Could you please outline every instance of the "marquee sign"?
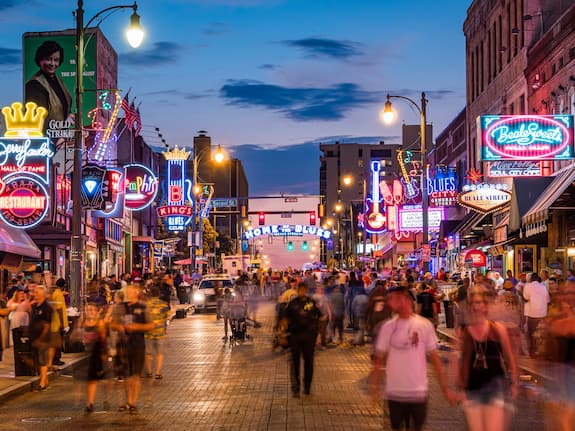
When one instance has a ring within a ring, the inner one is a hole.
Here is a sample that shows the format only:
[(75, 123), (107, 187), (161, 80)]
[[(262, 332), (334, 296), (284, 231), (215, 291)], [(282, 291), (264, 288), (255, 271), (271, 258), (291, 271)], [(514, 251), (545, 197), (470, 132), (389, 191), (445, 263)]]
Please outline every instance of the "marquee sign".
[(279, 225), (261, 226), (257, 228), (249, 230), (244, 233), (244, 239), (249, 240), (263, 235), (280, 236), (294, 236), (313, 235), (323, 239), (331, 239), (331, 231), (307, 225), (301, 225), (297, 224), (295, 225)]
[(173, 231), (181, 231), (185, 230), (187, 225), (192, 221), (194, 213), (193, 200), (190, 195), (191, 189), (191, 182), (186, 179), (186, 162), (189, 158), (190, 152), (176, 146), (173, 150), (162, 152), (167, 162), (167, 177), (163, 188), (165, 197), (166, 205), (157, 208), (157, 213), (159, 217), (167, 217), (166, 224), (168, 230)]
[(506, 161), (496, 161), (487, 163), (487, 176), (492, 178), (503, 177), (522, 177), (543, 176), (542, 161), (516, 161), (512, 160)]
[(124, 193), (125, 203), (125, 207), (132, 210), (142, 210), (151, 204), (156, 198), (158, 186), (158, 179), (148, 167), (138, 164), (130, 164), (125, 167)]
[(475, 184), (465, 185), (461, 194), (459, 195), (458, 200), (459, 204), (478, 212), (486, 214), (490, 213), (507, 205), (511, 199), (511, 195), (506, 184), (495, 184), (481, 183), (479, 184)]
[(502, 116), (491, 115), (478, 117), (480, 140), (482, 144), (482, 160), (486, 161), (509, 160), (565, 160), (574, 158), (574, 124), (572, 115), (532, 115)]
[(50, 165), (54, 153), (49, 138), (43, 136), (43, 124), (48, 111), (32, 102), (28, 102), (24, 107), (20, 102), (15, 102), (8, 106), (2, 108), (6, 129), (4, 136), (0, 140), (0, 219), (9, 225), (18, 228), (27, 228), (35, 226), (43, 220), (48, 212), (49, 205)]
[[(423, 214), (421, 205), (411, 205), (398, 208), (398, 225), (397, 229), (402, 232), (406, 231), (415, 232), (423, 231)], [(444, 217), (444, 208), (428, 208), (428, 226), (429, 230), (439, 230), (440, 224)]]
[(427, 191), (430, 205), (436, 207), (455, 206), (457, 202), (457, 177), (455, 167), (451, 167), (444, 165), (437, 165), (432, 168), (428, 168), (427, 183)]

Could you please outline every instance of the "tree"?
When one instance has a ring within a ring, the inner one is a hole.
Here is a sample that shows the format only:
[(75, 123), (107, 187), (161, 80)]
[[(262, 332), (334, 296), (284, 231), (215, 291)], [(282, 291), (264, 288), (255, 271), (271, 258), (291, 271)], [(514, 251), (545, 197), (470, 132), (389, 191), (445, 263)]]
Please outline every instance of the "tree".
[(202, 248), (205, 255), (214, 249), (214, 245), (217, 238), (218, 238), (218, 234), (211, 224), (210, 220), (207, 218), (202, 218)]
[(226, 255), (232, 255), (236, 254), (236, 250), (233, 246), (231, 238), (228, 235), (224, 234), (219, 234), (218, 238), (219, 246), (219, 247), (217, 251), (218, 255), (221, 255), (222, 253)]

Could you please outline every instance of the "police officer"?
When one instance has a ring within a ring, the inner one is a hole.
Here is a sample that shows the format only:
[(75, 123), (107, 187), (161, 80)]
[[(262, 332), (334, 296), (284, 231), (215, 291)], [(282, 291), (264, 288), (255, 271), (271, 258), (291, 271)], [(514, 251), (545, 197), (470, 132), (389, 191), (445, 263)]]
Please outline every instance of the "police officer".
[(300, 397), (300, 359), (303, 355), (304, 365), (304, 394), (309, 395), (313, 376), (313, 370), (314, 350), (318, 332), (318, 324), (321, 313), (314, 300), (307, 296), (307, 285), (303, 282), (299, 282), (297, 289), (298, 296), (291, 301), (285, 310), (284, 316), (287, 321), (287, 325), (289, 337), (289, 345), (291, 350), (292, 360), (291, 374), (292, 390), (294, 397)]

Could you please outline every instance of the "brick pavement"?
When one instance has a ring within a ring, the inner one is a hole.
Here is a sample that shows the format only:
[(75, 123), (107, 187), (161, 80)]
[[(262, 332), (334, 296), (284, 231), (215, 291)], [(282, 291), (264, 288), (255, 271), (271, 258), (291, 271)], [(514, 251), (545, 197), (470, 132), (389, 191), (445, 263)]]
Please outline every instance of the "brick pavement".
[[(289, 385), (288, 355), (272, 351), (273, 305), (263, 303), (259, 312), (263, 327), (250, 330), (254, 341), (232, 347), (222, 342), (223, 324), (212, 314), (202, 314), (176, 320), (170, 326), (163, 380), (144, 379), (139, 405), (141, 411), (137, 417), (115, 411), (123, 384), (111, 381), (99, 388), (95, 412), (89, 416), (82, 414), (84, 393), (68, 376), (54, 380), (46, 393), (27, 393), (6, 401), (0, 408), (0, 430), (123, 430), (211, 430), (215, 431), (266, 430), (377, 430), (388, 429), (381, 407), (372, 403), (367, 395), (366, 378), (370, 370), (369, 346), (354, 347), (346, 344), (317, 353), (315, 374), (311, 397), (292, 398)], [(464, 423), (460, 409), (449, 407), (440, 394), (435, 380), (431, 379), (431, 397), (428, 429), (464, 430)], [(522, 400), (519, 404), (520, 411), (513, 429), (542, 429), (541, 407), (534, 401)], [(103, 400), (108, 400), (111, 408), (103, 409)]]

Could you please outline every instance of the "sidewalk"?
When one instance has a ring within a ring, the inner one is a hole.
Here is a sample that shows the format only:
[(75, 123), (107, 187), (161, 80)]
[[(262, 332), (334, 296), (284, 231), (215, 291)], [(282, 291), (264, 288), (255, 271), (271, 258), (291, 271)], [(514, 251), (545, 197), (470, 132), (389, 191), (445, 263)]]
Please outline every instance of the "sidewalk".
[[(34, 386), (39, 380), (39, 376), (15, 376), (14, 369), (14, 356), (13, 347), (9, 347), (3, 351), (2, 360), (0, 363), (0, 403), (9, 398), (22, 393), (31, 391)], [(81, 361), (85, 357), (85, 353), (62, 353), (62, 361), (66, 363), (57, 371), (49, 371), (49, 381), (59, 376), (68, 368)]]

